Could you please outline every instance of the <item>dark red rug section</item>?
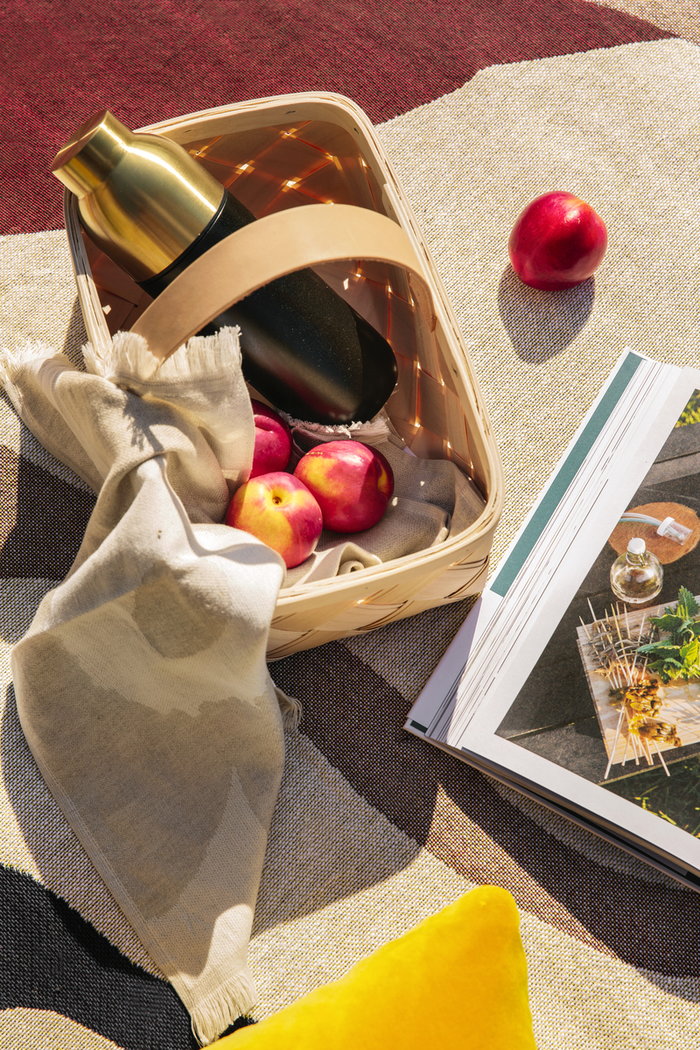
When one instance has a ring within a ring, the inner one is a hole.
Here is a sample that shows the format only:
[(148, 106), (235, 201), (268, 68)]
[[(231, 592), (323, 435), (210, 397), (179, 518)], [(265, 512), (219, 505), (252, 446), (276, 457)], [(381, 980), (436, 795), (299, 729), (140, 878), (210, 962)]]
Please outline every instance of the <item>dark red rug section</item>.
[(125, 0), (69, 2), (52, 0), (16, 0), (3, 11), (0, 41), (1, 154), (4, 171), (0, 199), (0, 234), (62, 228), (61, 188), (47, 170), (57, 149), (94, 110), (109, 107), (128, 125), (136, 126), (222, 104), (287, 92), (329, 90), (351, 96), (376, 123), (452, 91), (486, 66), (672, 36), (653, 24), (621, 12), (578, 0), (494, 0), (327, 0), (323, 4), (289, 0), (168, 0), (139, 6)]

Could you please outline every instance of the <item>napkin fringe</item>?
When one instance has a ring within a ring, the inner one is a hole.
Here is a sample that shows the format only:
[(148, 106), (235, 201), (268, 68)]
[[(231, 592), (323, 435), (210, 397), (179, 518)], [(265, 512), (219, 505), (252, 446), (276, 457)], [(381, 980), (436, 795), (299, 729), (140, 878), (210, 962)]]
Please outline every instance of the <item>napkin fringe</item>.
[(145, 339), (138, 334), (122, 331), (115, 333), (110, 343), (98, 344), (87, 343), (82, 350), (88, 371), (121, 386), (128, 386), (136, 379), (159, 383), (186, 382), (191, 385), (201, 379), (211, 382), (213, 376), (223, 370), (228, 371), (232, 366), (239, 367), (241, 359), (239, 326), (228, 326), (209, 336), (194, 336), (163, 360), (152, 354)]
[(67, 357), (48, 344), (40, 341), (30, 340), (25, 345), (11, 350), (4, 347), (0, 352), (0, 384), (5, 390), (16, 411), (21, 415), (20, 408), (23, 402), (23, 397), (15, 382), (21, 370), (28, 365), (35, 366), (44, 361), (54, 358), (62, 358), (68, 363)]
[(284, 725), (289, 729), (297, 729), (301, 720), (303, 712), (303, 708), (301, 702), (296, 698), (290, 696), (275, 685), (274, 690), (279, 703)]
[(281, 410), (277, 409), (293, 430), (300, 430), (317, 437), (319, 441), (346, 438), (362, 439), (368, 443), (376, 442), (387, 438), (391, 433), (390, 419), (383, 408), (370, 421), (355, 421), (338, 424), (324, 424), (298, 419)]
[(231, 977), (220, 988), (190, 1009), (192, 1032), (201, 1046), (206, 1046), (214, 1041), (240, 1017), (248, 1015), (256, 1000), (256, 994), (251, 978), (244, 972)]

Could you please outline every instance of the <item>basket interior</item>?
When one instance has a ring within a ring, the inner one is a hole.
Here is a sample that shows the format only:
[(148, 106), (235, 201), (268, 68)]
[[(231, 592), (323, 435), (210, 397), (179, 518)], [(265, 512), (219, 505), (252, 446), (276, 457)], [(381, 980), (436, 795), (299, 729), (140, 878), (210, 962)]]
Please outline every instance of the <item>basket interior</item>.
[[(410, 448), (421, 457), (450, 459), (469, 475), (487, 499), (490, 486), (490, 470), (480, 422), (465, 391), (464, 372), (455, 367), (455, 331), (445, 332), (430, 305), (418, 299), (408, 274), (397, 266), (362, 260), (349, 260), (316, 268), (318, 273), (389, 341), (398, 362), (398, 384), (386, 407), (392, 422)], [(162, 131), (179, 141), (258, 218), (286, 208), (313, 203), (347, 203), (370, 208), (397, 219), (385, 173), (374, 154), (367, 155), (352, 128), (324, 119), (300, 119), (262, 124), (210, 121), (175, 126)], [(94, 289), (110, 333), (130, 328), (150, 299), (126, 274), (107, 258), (81, 230)]]

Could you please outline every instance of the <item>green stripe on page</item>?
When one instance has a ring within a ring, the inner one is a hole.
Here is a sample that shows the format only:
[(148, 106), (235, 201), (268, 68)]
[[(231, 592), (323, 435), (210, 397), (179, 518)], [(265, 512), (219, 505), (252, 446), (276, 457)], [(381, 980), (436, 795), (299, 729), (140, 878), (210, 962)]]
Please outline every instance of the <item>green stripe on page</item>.
[(621, 363), (599, 402), (543, 496), (508, 557), (500, 568), (489, 588), (491, 592), (504, 597), (531, 552), (544, 528), (564, 496), (566, 492), (642, 360), (641, 356), (630, 352)]

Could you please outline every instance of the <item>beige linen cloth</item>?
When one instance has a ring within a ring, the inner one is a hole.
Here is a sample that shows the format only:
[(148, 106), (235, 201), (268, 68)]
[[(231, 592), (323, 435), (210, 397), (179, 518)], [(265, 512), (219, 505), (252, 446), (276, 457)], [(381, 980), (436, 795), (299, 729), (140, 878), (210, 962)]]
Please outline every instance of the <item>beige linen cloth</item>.
[[(85, 346), (87, 372), (76, 369), (65, 356), (39, 345), (0, 354), (0, 380), (23, 421), (50, 452), (81, 476), (99, 495), (82, 544), (68, 577), (42, 600), (28, 633), (13, 650), (12, 669), (21, 725), (42, 774), (98, 871), (154, 960), (183, 1000), (200, 1043), (212, 1041), (255, 1002), (247, 965), (247, 948), (271, 819), (284, 763), (284, 720), (295, 722), (299, 705), (275, 689), (266, 665), (267, 636), (281, 584), (351, 571), (431, 545), (479, 515), (482, 498), (452, 464), (420, 460), (405, 451), (385, 417), (353, 433), (382, 448), (395, 470), (397, 494), (383, 522), (352, 541), (327, 535), (319, 553), (286, 578), (282, 559), (252, 536), (221, 524), (230, 495), (251, 469), (254, 429), (250, 398), (242, 377), (238, 329), (225, 329), (215, 336), (193, 339), (159, 367), (140, 337), (119, 332), (102, 353)], [(323, 438), (296, 427), (297, 445)]]
[(42, 600), (28, 633), (14, 649), (12, 666), (19, 717), (39, 768), (98, 871), (153, 958), (188, 1007), (199, 1042), (210, 1042), (255, 1001), (246, 955), (269, 826), (281, 778), (284, 754), (281, 706), (289, 706), (273, 686), (265, 660), (266, 638), (285, 567), (276, 554), (247, 534), (220, 524), (233, 485), (250, 470), (253, 436), (252, 408), (241, 374), (237, 332), (228, 330), (180, 349), (149, 383), (138, 378), (152, 370), (152, 356), (130, 336), (118, 337), (108, 363), (92, 356), (91, 367), (108, 372), (134, 394), (101, 376), (76, 370), (64, 356), (38, 346), (1, 357), (0, 377), (19, 415), (46, 447), (100, 493), (69, 577)]

